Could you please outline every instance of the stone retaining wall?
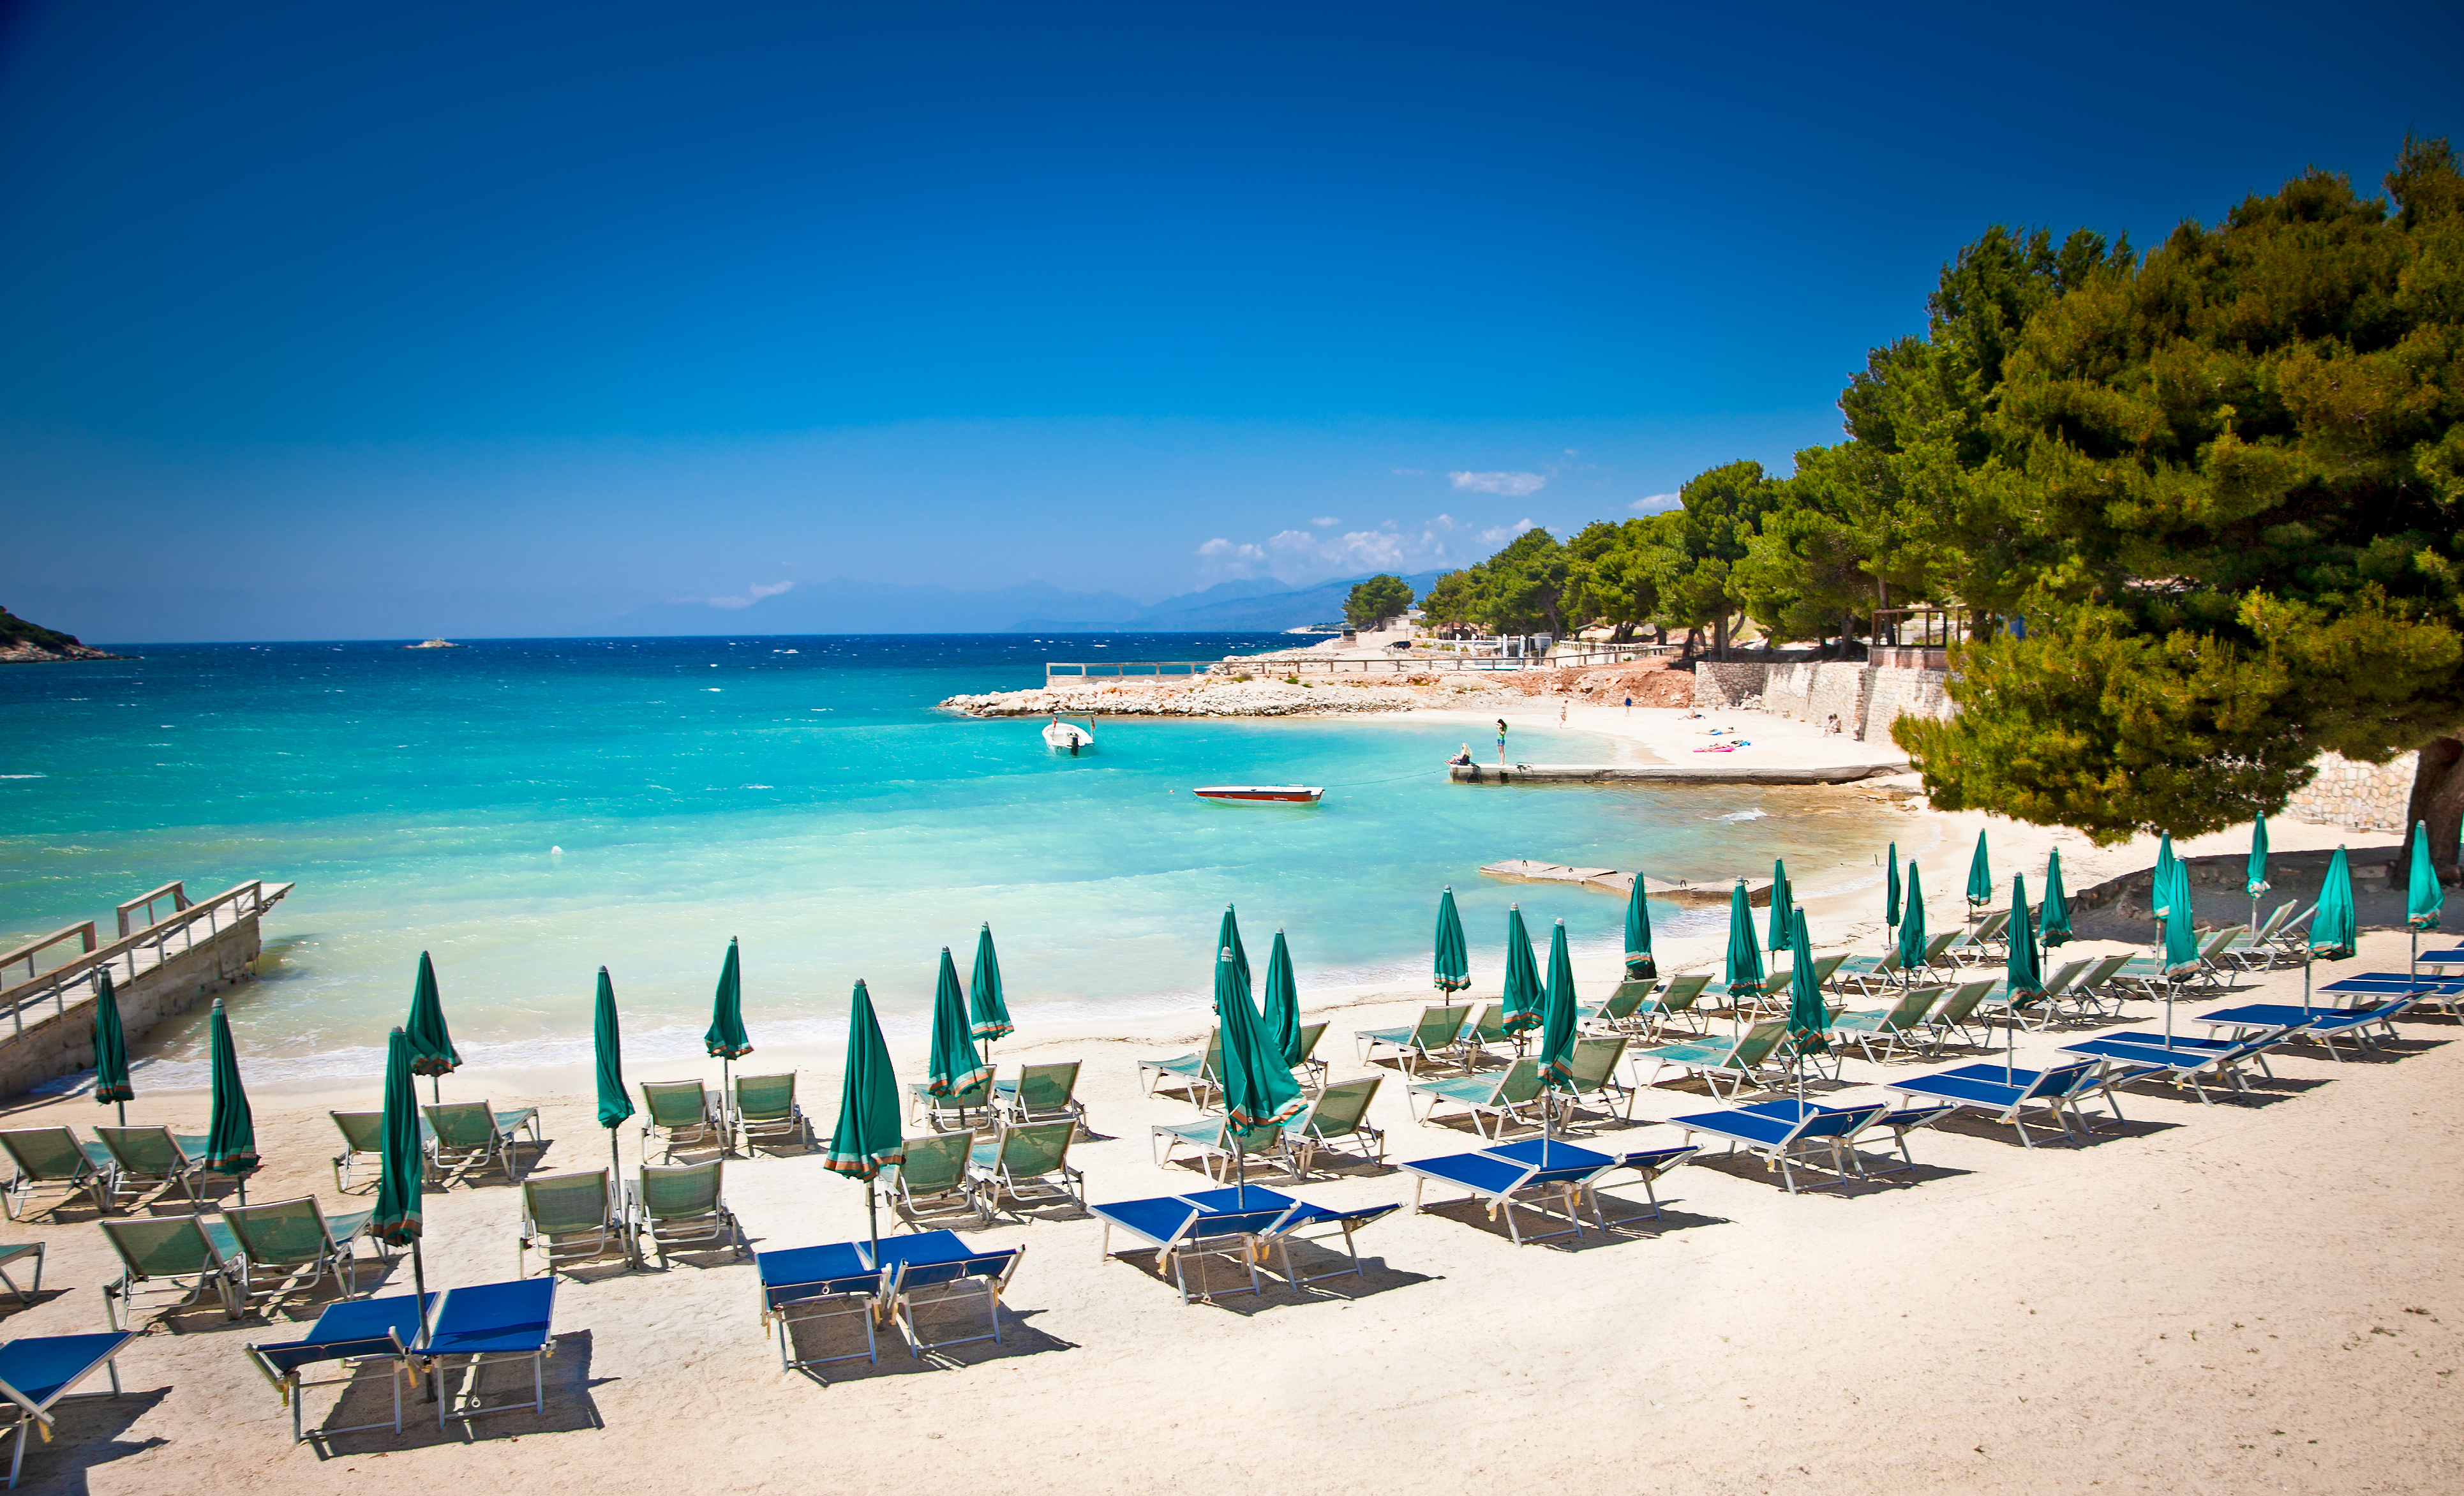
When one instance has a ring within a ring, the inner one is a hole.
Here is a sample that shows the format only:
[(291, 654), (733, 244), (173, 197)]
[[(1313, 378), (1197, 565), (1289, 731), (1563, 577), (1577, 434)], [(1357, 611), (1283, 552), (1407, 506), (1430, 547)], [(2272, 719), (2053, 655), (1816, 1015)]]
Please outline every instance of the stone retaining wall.
[(2318, 772), (2309, 786), (2293, 796), (2283, 814), (2294, 819), (2350, 829), (2399, 832), (2404, 831), (2418, 755), (2407, 752), (2382, 765), (2359, 762), (2328, 751), (2316, 759)]
[(1700, 662), (1696, 665), (1694, 704), (1701, 709), (1757, 708), (1789, 717), (1819, 723), (1836, 715), (1846, 734), (1859, 740), (1887, 740), (1890, 722), (1902, 715), (1947, 716), (1955, 710), (1945, 690), (1947, 671), (1880, 667), (1856, 662), (1763, 664)]

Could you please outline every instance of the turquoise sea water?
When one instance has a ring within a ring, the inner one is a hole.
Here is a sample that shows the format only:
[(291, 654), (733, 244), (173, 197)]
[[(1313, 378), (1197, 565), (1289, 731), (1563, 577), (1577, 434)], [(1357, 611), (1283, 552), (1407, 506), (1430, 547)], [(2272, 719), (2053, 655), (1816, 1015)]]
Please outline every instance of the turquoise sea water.
[[(594, 970), (611, 968), (634, 1055), (694, 1054), (727, 938), (743, 940), (748, 1022), (757, 1045), (831, 1043), (860, 976), (895, 1029), (925, 1028), (939, 947), (950, 945), (965, 976), (979, 921), (993, 923), (1014, 1012), (1023, 1023), (1183, 1007), (1203, 1001), (1217, 917), (1234, 903), (1258, 969), (1278, 925), (1289, 934), (1304, 989), (1386, 978), (1424, 981), (1437, 891), (1455, 886), (1481, 971), (1501, 961), (1506, 906), (1520, 901), (1538, 939), (1561, 916), (1580, 950), (1618, 945), (1622, 903), (1599, 892), (1484, 880), (1480, 864), (1524, 856), (1704, 880), (1767, 870), (1783, 852), (1805, 889), (1862, 877), (1890, 829), (1802, 791), (1458, 787), (1439, 767), (1465, 735), (1462, 726), (1385, 719), (1095, 722), (1098, 750), (1074, 760), (1045, 749), (1036, 720), (975, 721), (934, 710), (950, 693), (1039, 685), (1045, 658), (1209, 658), (1287, 643), (1268, 635), (1033, 639), (1008, 635), (491, 642), (425, 652), (372, 643), (145, 647), (138, 661), (0, 670), (0, 943), (47, 933), (176, 876), (198, 897), (253, 876), (299, 885), (267, 923), (270, 976), (231, 999), (253, 1078), (307, 1081), (367, 1072), (407, 1001), (418, 952), (433, 952), (456, 1041), (470, 1062), (557, 1063), (585, 1054)], [(1191, 799), (1200, 783), (1292, 781), (1330, 786), (1319, 807), (1227, 806)], [(1606, 739), (1517, 727), (1518, 759), (1612, 760)], [(187, 1068), (192, 1035), (165, 1045), (163, 1081)], [(1669, 934), (1721, 919), (1671, 907), (1656, 916)]]

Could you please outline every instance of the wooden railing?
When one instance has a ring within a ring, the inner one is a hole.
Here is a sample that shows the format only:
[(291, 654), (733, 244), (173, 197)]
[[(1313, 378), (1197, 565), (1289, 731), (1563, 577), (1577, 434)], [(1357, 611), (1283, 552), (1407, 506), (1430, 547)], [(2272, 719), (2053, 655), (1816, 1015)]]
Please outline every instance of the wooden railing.
[(149, 927), (158, 922), (152, 906), (165, 897), (171, 899), (174, 913), (189, 908), (189, 902), (185, 892), (185, 880), (175, 880), (117, 906), (119, 935), (125, 936), (131, 934), (129, 913), (142, 906), (146, 912), (145, 926)]
[(26, 979), (32, 980), (38, 974), (37, 959), (41, 953), (73, 938), (81, 938), (81, 954), (96, 951), (99, 938), (96, 922), (90, 920), (67, 927), (0, 957), (0, 990), (8, 985), (8, 969), (22, 962), (26, 968)]
[(91, 949), (55, 968), (0, 991), (0, 1011), (6, 1012), (16, 1034), (24, 1031), (27, 1012), (48, 1004), (55, 1014), (64, 1014), (69, 1004), (97, 995), (101, 974), (109, 972), (116, 985), (125, 984), (174, 957), (204, 944), (224, 932), (226, 918), (233, 925), (262, 913), (290, 891), (292, 884), (266, 885), (262, 880), (250, 880), (176, 913), (165, 919), (98, 949)]
[(1056, 677), (1071, 677), (1145, 675), (1159, 676), (1175, 673), (1193, 676), (1205, 673), (1212, 668), (1210, 662), (1199, 661), (1152, 662), (1148, 661), (1120, 661), (1116, 662), (1047, 662), (1045, 667), (1047, 689)]

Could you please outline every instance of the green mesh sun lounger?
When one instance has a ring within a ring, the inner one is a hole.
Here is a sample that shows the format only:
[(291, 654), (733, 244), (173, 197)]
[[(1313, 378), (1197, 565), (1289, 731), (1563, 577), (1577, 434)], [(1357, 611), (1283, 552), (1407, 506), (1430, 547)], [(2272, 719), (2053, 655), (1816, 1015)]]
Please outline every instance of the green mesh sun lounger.
[(1624, 979), (1605, 1001), (1578, 1006), (1576, 1012), (1578, 1023), (1595, 1026), (1618, 1033), (1635, 1031), (1640, 1026), (1636, 1014), (1651, 995), (1656, 983), (1652, 979)]
[(671, 1163), (678, 1150), (723, 1150), (727, 1142), (726, 1123), (715, 1101), (701, 1080), (670, 1082), (641, 1082), (639, 1088), (644, 1097), (642, 1138), (645, 1158), (654, 1143), (662, 1149), (662, 1161)]
[(928, 1083), (910, 1083), (910, 1120), (925, 1120), (936, 1133), (952, 1126), (964, 1133), (990, 1124), (994, 1099), (994, 1079), (988, 1072), (973, 1086), (947, 1095), (935, 1095)]
[(1296, 1155), (1293, 1176), (1297, 1180), (1310, 1173), (1318, 1150), (1347, 1143), (1364, 1162), (1375, 1164), (1383, 1161), (1385, 1133), (1368, 1123), (1366, 1115), (1384, 1077), (1373, 1076), (1326, 1087), (1303, 1112), (1284, 1123), (1280, 1147), (1287, 1155)]
[(1588, 1097), (1595, 1099), (1603, 1109), (1615, 1113), (1618, 1095), (1625, 1097), (1625, 1116), (1630, 1120), (1636, 1089), (1617, 1079), (1616, 1069), (1629, 1043), (1624, 1036), (1579, 1038), (1573, 1045), (1567, 1084), (1550, 1093), (1559, 1106), (1572, 1107)]
[(1469, 1004), (1428, 1006), (1414, 1024), (1403, 1027), (1354, 1031), (1362, 1063), (1372, 1063), (1380, 1047), (1396, 1049), (1405, 1073), (1417, 1073), (1418, 1067), (1453, 1046), (1473, 1012)]
[(497, 1111), (484, 1102), (423, 1106), (421, 1110), (428, 1128), (427, 1146), (430, 1164), (441, 1180), (448, 1180), (455, 1171), (492, 1163), (501, 1168), (509, 1184), (517, 1178), (517, 1133), (526, 1130), (535, 1148), (541, 1144), (536, 1109), (527, 1108)]
[(1788, 1025), (1784, 1019), (1757, 1023), (1738, 1036), (1718, 1036), (1639, 1048), (1633, 1053), (1638, 1067), (1646, 1060), (1655, 1066), (1647, 1084), (1656, 1084), (1660, 1071), (1674, 1065), (1693, 1076), (1701, 1076), (1716, 1097), (1719, 1093), (1718, 1080), (1726, 1078), (1731, 1083), (1727, 1100), (1749, 1086), (1761, 1089), (1763, 1070), (1785, 1040)]
[(1883, 1061), (1903, 1041), (1913, 1044), (1927, 1031), (1924, 1020), (1939, 997), (1949, 989), (1940, 986), (1909, 987), (1890, 1008), (1834, 1015), (1831, 1024), (1836, 1039), (1859, 1045), (1869, 1061)]
[(1329, 1026), (1326, 1022), (1302, 1024), (1300, 1029), (1301, 1054), (1291, 1067), (1321, 1084), (1329, 1070), (1328, 1062), (1315, 1057), (1315, 1050)]
[(54, 1425), (53, 1407), (99, 1366), (108, 1369), (113, 1397), (121, 1393), (114, 1358), (137, 1334), (118, 1331), (17, 1339), (0, 1346), (0, 1407), (11, 1419), (0, 1432), (0, 1437), (14, 1435), (8, 1485), (13, 1490), (20, 1475), (30, 1427), (36, 1429), (47, 1442)]
[[(108, 1187), (114, 1164), (110, 1153), (99, 1144), (83, 1142), (68, 1127), (0, 1131), (0, 1151), (5, 1151), (15, 1172), (12, 1177), (0, 1187), (0, 1202), (10, 1220), (29, 1220), (56, 1210), (59, 1205), (83, 1195), (100, 1213), (108, 1209)], [(54, 1197), (28, 1215), (28, 1208), (35, 1202), (38, 1192), (52, 1192)]]
[(753, 1076), (739, 1075), (735, 1078), (735, 1117), (740, 1142), (748, 1152), (755, 1147), (813, 1147), (812, 1131), (797, 1101), (795, 1072), (780, 1074)]
[(1210, 1178), (1229, 1178), (1235, 1157), (1273, 1157), (1297, 1180), (1296, 1165), (1282, 1152), (1282, 1124), (1270, 1123), (1249, 1128), (1236, 1127), (1221, 1114), (1191, 1122), (1151, 1126), (1151, 1148), (1157, 1167), (1168, 1165), (1177, 1150), (1187, 1147), (1204, 1163)]
[(344, 1151), (333, 1157), (332, 1168), (338, 1194), (352, 1194), (352, 1180), (363, 1168), (366, 1172), (363, 1188), (371, 1192), (377, 1187), (383, 1142), (383, 1111), (330, 1111), (329, 1115), (344, 1142)]
[(98, 1126), (94, 1133), (115, 1163), (105, 1193), (115, 1207), (153, 1192), (177, 1187), (186, 1194), (191, 1208), (202, 1208), (197, 1192), (197, 1177), (208, 1147), (204, 1136), (176, 1136), (165, 1127), (128, 1128)]
[[(24, 1304), (32, 1305), (40, 1292), (47, 1244), (41, 1242), (0, 1244), (0, 1282)], [(31, 1287), (19, 1287), (8, 1270), (11, 1265), (31, 1255), (34, 1264)]]
[(329, 1275), (340, 1297), (357, 1297), (355, 1242), (374, 1214), (372, 1210), (327, 1218), (313, 1196), (225, 1208), (222, 1220), (238, 1243), (242, 1254), (235, 1284), (243, 1305), (299, 1288), (313, 1288), (319, 1280)]
[(99, 1221), (99, 1227), (122, 1264), (121, 1276), (102, 1288), (113, 1327), (126, 1329), (130, 1307), (139, 1291), (177, 1292), (178, 1302), (161, 1306), (159, 1312), (167, 1312), (197, 1304), (209, 1290), (218, 1296), (227, 1318), (237, 1318), (240, 1243), (228, 1225), (217, 1216), (179, 1216)]
[(1021, 1205), (1069, 1203), (1084, 1209), (1084, 1173), (1069, 1164), (1067, 1155), (1077, 1128), (1074, 1120), (1012, 1125), (973, 1142), (968, 1161), (987, 1208), (996, 1211), (1005, 1203), (1014, 1211)]
[(522, 1182), (523, 1220), (517, 1244), (517, 1277), (530, 1277), (529, 1253), (539, 1250), (548, 1272), (604, 1259), (613, 1253), (622, 1253), (629, 1265), (638, 1265), (632, 1235), (607, 1169), (527, 1177)]
[(1086, 1108), (1073, 1094), (1081, 1067), (1078, 1061), (1023, 1066), (1017, 1080), (996, 1082), (996, 1099), (1007, 1121), (1014, 1123), (1041, 1122), (1068, 1119), (1084, 1129)]
[(635, 1229), (656, 1250), (662, 1269), (668, 1268), (671, 1251), (707, 1251), (724, 1249), (740, 1258), (746, 1250), (741, 1228), (721, 1196), (723, 1159), (692, 1165), (645, 1166), (638, 1175), (632, 1200)]
[(913, 1229), (924, 1230), (961, 1212), (980, 1225), (990, 1225), (993, 1212), (979, 1197), (979, 1188), (967, 1166), (974, 1138), (970, 1133), (955, 1132), (910, 1137), (904, 1140), (903, 1161), (895, 1167), (890, 1186), (892, 1212)]
[(1672, 1019), (1686, 1018), (1690, 1022), (1699, 1016), (1697, 1004), (1712, 979), (1711, 974), (1694, 974), (1667, 978), (1654, 996), (1638, 1010), (1635, 1016), (1641, 1034), (1662, 1032)]
[(1460, 1032), (1454, 1046), (1461, 1065), (1468, 1072), (1485, 1059), (1491, 1048), (1504, 1048), (1509, 1052), (1505, 1058), (1519, 1055), (1527, 1045), (1524, 1032), (1508, 1031), (1505, 1023), (1506, 1010), (1503, 1001), (1484, 1003), (1477, 1014)]
[(1526, 1056), (1500, 1072), (1410, 1082), (1407, 1096), (1422, 1098), (1418, 1120), (1426, 1124), (1441, 1105), (1459, 1105), (1468, 1109), (1477, 1131), (1485, 1136), (1501, 1137), (1509, 1123), (1540, 1126), (1539, 1111), (1544, 1104), (1538, 1059)]
[(1139, 1072), (1145, 1094), (1153, 1095), (1156, 1088), (1171, 1078), (1182, 1082), (1189, 1099), (1202, 1107), (1206, 1105), (1207, 1094), (1221, 1086), (1221, 1034), (1220, 1026), (1210, 1034), (1204, 1052), (1140, 1062)]

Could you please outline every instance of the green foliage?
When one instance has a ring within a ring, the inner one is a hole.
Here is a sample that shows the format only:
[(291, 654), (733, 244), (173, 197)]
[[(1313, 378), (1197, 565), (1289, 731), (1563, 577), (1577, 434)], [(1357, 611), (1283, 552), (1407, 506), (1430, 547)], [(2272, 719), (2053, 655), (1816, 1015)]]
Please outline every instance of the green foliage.
[(1433, 627), (1472, 624), (1501, 634), (1563, 631), (1566, 595), (1573, 565), (1570, 553), (1544, 529), (1535, 529), (1523, 534), (1486, 561), (1467, 569), (1443, 575), (1433, 584), (1423, 604), (1424, 614)]
[(1346, 622), (1356, 629), (1369, 627), (1383, 621), (1402, 616), (1415, 601), (1410, 587), (1395, 575), (1379, 574), (1358, 583), (1350, 591), (1344, 605)]
[(0, 606), (0, 645), (26, 645), (61, 653), (81, 647), (79, 642), (75, 636), (33, 624), (15, 615)]

